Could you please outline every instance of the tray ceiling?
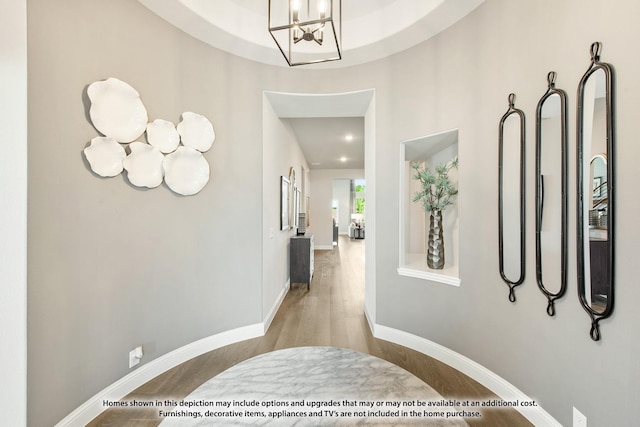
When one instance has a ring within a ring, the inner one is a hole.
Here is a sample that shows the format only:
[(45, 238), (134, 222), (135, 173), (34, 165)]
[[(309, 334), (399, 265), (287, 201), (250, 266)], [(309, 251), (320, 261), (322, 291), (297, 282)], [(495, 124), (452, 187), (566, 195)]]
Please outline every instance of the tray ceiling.
[[(485, 0), (343, 0), (343, 60), (313, 65), (314, 68), (342, 67), (364, 63), (382, 58), (409, 48), (433, 36), (461, 19), (481, 4)], [(268, 32), (268, 0), (137, 0), (142, 4), (178, 28), (212, 46), (255, 61), (274, 65), (288, 66)]]

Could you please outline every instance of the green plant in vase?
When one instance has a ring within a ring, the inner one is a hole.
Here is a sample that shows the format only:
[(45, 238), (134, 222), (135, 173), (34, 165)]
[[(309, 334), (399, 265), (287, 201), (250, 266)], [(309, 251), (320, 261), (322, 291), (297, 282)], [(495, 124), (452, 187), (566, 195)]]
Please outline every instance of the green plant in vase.
[(430, 214), (429, 231), (427, 242), (427, 264), (430, 269), (442, 269), (445, 263), (442, 215), (447, 206), (453, 204), (453, 199), (458, 193), (457, 187), (451, 180), (448, 173), (453, 169), (458, 167), (458, 156), (448, 162), (437, 165), (434, 172), (428, 168), (422, 166), (421, 162), (411, 162), (411, 167), (415, 172), (412, 178), (420, 182), (421, 186), (421, 190), (415, 193), (413, 200), (416, 203), (420, 202), (424, 208), (425, 212)]

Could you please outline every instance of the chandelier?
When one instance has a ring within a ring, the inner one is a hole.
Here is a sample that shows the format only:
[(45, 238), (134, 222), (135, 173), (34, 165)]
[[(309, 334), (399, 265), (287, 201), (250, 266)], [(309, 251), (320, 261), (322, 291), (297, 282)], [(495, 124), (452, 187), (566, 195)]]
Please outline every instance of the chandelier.
[(337, 60), (341, 60), (341, 0), (269, 0), (269, 31), (289, 66), (293, 66), (318, 63)]

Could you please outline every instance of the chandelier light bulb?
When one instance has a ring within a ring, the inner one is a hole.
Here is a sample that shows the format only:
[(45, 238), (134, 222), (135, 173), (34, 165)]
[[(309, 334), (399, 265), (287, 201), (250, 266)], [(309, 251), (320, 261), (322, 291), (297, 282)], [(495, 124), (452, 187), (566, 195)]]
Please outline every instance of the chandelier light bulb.
[(318, 10), (319, 8), (320, 19), (324, 19), (326, 15), (326, 5), (325, 1), (320, 1), (319, 3)]
[(299, 0), (293, 0), (291, 6), (292, 7), (292, 11), (293, 23), (297, 24), (299, 21)]

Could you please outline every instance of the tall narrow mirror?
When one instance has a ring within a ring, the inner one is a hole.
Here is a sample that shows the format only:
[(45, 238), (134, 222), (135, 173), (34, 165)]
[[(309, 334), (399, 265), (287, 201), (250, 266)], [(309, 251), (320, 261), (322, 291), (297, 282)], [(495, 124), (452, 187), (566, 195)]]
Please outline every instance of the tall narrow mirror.
[(525, 274), (525, 174), (525, 116), (522, 110), (515, 108), (515, 96), (512, 92), (509, 96), (509, 109), (500, 120), (499, 129), (499, 266), (501, 278), (509, 286), (509, 301), (516, 302), (515, 288), (524, 282)]
[(614, 220), (615, 216), (614, 203), (615, 198), (614, 187), (615, 172), (614, 151), (615, 147), (614, 96), (614, 74), (612, 65), (600, 61), (601, 44), (597, 42), (591, 45), (591, 64), (578, 85), (577, 124), (577, 264), (578, 291), (581, 304), (591, 319), (590, 337), (595, 341), (600, 340), (599, 321), (612, 315), (614, 304), (614, 251), (615, 245)]
[(298, 190), (296, 179), (296, 174), (294, 166), (290, 167), (289, 180), (290, 184), (289, 205), (289, 209), (288, 211), (290, 216), (289, 221), (291, 228), (298, 228), (298, 199), (299, 195), (297, 194)]
[(547, 75), (548, 89), (538, 103), (536, 112), (536, 278), (538, 286), (547, 299), (547, 315), (555, 316), (555, 301), (563, 296), (566, 290), (567, 272), (567, 167), (568, 160), (567, 139), (567, 97), (566, 92), (555, 87), (556, 73), (552, 71)]

